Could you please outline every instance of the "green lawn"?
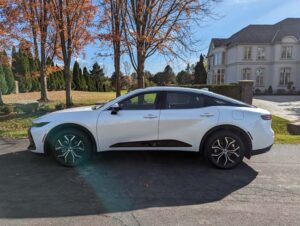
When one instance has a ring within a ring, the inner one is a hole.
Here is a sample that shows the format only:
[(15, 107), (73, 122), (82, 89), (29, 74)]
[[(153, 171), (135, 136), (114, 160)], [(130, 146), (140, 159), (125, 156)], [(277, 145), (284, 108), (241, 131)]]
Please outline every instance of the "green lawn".
[[(39, 115), (29, 114), (31, 115), (23, 115), (16, 118), (0, 122), (0, 137), (11, 138), (26, 138), (27, 136), (27, 130), (31, 125), (31, 119), (41, 116)], [(275, 132), (276, 136), (275, 143), (290, 144), (300, 144), (300, 135), (298, 136), (292, 135), (287, 131), (287, 127), (288, 121), (279, 117), (273, 116), (273, 121), (272, 126)]]
[(288, 120), (275, 116), (273, 116), (272, 127), (275, 133), (275, 143), (290, 144), (300, 144), (300, 135), (292, 135), (288, 132), (287, 128), (287, 124), (290, 122)]

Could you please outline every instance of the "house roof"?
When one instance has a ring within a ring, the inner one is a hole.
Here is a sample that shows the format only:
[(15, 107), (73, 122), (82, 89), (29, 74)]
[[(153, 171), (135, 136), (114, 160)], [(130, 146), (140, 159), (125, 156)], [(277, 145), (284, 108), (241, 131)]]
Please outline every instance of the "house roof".
[(226, 46), (231, 46), (237, 44), (250, 44), (254, 43), (263, 44), (271, 44), (275, 42), (281, 41), (283, 37), (289, 36), (293, 36), (300, 40), (300, 18), (288, 18), (275, 24), (271, 25), (250, 25), (246, 27), (234, 34), (230, 37), (226, 39), (213, 38), (212, 43), (215, 47)]

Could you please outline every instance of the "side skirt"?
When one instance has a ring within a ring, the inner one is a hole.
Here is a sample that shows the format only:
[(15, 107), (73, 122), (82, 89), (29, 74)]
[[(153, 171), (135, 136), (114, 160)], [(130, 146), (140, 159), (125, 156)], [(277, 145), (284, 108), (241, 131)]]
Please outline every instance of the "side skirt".
[(150, 140), (148, 141), (141, 141), (127, 142), (117, 143), (110, 146), (112, 148), (117, 148), (134, 147), (191, 147), (193, 146), (189, 144), (181, 141), (175, 140)]

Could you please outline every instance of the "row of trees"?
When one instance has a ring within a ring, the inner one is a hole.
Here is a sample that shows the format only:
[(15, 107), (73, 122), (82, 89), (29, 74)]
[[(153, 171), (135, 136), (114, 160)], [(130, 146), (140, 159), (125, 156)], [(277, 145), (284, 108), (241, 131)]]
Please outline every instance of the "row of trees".
[(72, 86), (71, 61), (74, 56), (80, 54), (82, 48), (93, 40), (111, 47), (112, 52), (104, 55), (113, 56), (115, 71), (115, 81), (116, 96), (120, 95), (120, 79), (121, 75), (120, 62), (122, 54), (128, 56), (137, 76), (137, 87), (145, 87), (145, 76), (144, 69), (145, 61), (154, 54), (161, 54), (170, 59), (177, 58), (184, 59), (186, 53), (194, 50), (194, 45), (192, 26), (200, 24), (204, 17), (210, 16), (211, 5), (219, 0), (179, 0), (90, 0), (0, 0), (0, 42), (4, 48), (13, 42), (22, 42), (22, 49), (32, 49), (32, 58), (39, 69), (41, 92), (41, 101), (48, 101), (47, 90), (46, 63), (48, 58), (62, 61), (66, 93), (66, 103), (68, 107), (72, 105), (71, 90)]

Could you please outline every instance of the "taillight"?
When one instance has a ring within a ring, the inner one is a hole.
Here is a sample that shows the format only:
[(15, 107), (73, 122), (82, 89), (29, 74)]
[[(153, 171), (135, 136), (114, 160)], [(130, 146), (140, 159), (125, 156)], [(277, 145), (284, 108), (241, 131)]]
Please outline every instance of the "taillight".
[(261, 115), (261, 118), (264, 120), (272, 120), (272, 115), (271, 114), (267, 114), (265, 115)]

